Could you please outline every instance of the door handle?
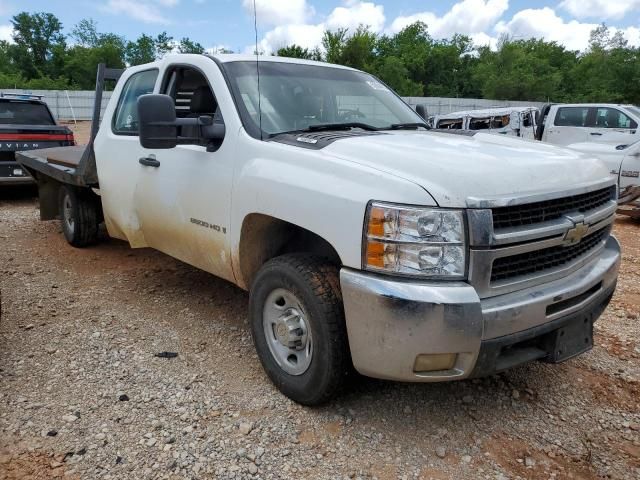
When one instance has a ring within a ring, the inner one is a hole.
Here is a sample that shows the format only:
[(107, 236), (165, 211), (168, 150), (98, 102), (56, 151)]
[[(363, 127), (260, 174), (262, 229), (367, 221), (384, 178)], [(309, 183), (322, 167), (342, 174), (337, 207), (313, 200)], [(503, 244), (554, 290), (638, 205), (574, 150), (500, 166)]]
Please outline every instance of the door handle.
[(590, 135), (595, 136), (602, 136), (602, 133), (596, 132), (590, 132)]
[(142, 157), (139, 159), (139, 163), (146, 166), (156, 167), (156, 168), (160, 166), (160, 162), (156, 159), (152, 157)]

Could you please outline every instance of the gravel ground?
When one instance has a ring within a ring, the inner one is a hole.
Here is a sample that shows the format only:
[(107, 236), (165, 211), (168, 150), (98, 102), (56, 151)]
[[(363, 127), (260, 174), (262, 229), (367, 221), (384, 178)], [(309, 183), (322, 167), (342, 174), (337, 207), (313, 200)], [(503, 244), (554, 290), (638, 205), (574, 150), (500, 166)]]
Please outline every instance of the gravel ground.
[[(252, 345), (247, 324), (247, 294), (228, 283), (151, 250), (132, 250), (124, 243), (106, 238), (96, 247), (78, 250), (66, 245), (57, 222), (39, 222), (36, 200), (27, 191), (0, 192), (0, 287), (2, 291), (2, 321), (0, 325), (0, 478), (186, 478), (397, 479), (499, 478), (555, 479), (640, 478), (640, 275), (639, 224), (619, 218), (615, 229), (624, 246), (622, 271), (614, 301), (596, 325), (595, 349), (562, 365), (533, 364), (485, 379), (442, 384), (402, 384), (358, 378), (344, 395), (322, 408), (301, 408), (277, 392), (262, 371)], [(176, 358), (158, 358), (159, 352), (177, 352)]]

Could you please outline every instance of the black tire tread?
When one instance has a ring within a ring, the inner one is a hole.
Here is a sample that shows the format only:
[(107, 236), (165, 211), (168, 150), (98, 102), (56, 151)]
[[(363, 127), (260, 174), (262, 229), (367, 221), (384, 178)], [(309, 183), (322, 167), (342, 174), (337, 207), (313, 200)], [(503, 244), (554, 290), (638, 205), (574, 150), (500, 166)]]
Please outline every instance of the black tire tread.
[[(62, 204), (65, 194), (70, 194), (75, 205), (75, 226), (73, 235), (69, 235), (65, 233), (68, 243), (75, 247), (80, 248), (88, 246), (96, 243), (98, 238), (99, 227), (99, 206), (92, 192), (87, 192), (72, 187), (64, 186), (60, 196), (60, 209), (62, 218)], [(64, 222), (63, 217), (60, 221)]]
[(345, 380), (351, 368), (351, 364), (341, 291), (339, 284), (339, 268), (328, 259), (310, 254), (294, 253), (276, 257), (265, 263), (254, 282), (259, 281), (260, 275), (272, 269), (289, 268), (295, 270), (309, 286), (314, 294), (323, 313), (323, 319), (330, 332), (335, 348), (331, 348), (331, 357), (329, 361), (331, 373), (330, 382), (321, 394), (298, 402), (310, 406), (320, 405), (327, 402), (344, 387)]

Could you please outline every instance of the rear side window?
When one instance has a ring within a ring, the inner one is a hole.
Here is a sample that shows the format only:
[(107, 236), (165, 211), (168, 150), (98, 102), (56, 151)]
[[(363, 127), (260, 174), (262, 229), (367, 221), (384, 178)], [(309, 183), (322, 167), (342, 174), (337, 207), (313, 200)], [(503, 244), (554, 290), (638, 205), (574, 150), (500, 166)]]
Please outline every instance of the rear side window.
[(445, 119), (438, 121), (437, 127), (435, 128), (446, 129), (462, 129), (463, 125), (464, 119), (460, 118), (456, 119)]
[(137, 107), (137, 100), (141, 95), (152, 93), (154, 88), (155, 82), (158, 75), (158, 70), (153, 69), (139, 72), (132, 75), (126, 82), (123, 88), (115, 113), (113, 124), (113, 132), (117, 134), (126, 135), (137, 135), (139, 126), (138, 122)]
[(10, 100), (0, 102), (0, 124), (7, 125), (7, 124), (22, 125), (54, 125), (55, 122), (46, 106), (42, 104), (22, 101), (16, 101)]
[(602, 107), (597, 109), (596, 116), (596, 127), (601, 128), (631, 129), (637, 128), (637, 123), (624, 113), (614, 108)]
[(558, 110), (554, 123), (557, 126), (582, 127), (588, 126), (587, 124), (587, 120), (589, 109), (588, 107), (560, 107)]

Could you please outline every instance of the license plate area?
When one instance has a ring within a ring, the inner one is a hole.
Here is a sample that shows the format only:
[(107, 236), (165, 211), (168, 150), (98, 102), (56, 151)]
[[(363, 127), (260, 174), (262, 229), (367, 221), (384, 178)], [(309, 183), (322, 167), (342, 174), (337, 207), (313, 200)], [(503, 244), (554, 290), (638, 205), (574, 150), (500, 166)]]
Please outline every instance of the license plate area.
[(565, 361), (589, 350), (593, 347), (593, 324), (590, 316), (585, 316), (576, 318), (554, 331), (549, 333), (548, 342), (547, 356), (544, 360), (550, 363), (559, 363)]

